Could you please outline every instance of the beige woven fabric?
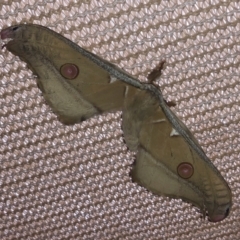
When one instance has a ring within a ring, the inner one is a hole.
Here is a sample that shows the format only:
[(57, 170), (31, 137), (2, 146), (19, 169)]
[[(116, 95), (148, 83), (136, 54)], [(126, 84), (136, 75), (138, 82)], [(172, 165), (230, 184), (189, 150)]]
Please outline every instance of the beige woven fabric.
[(135, 155), (129, 152), (123, 140), (121, 125), (121, 112), (95, 117), (75, 126), (65, 126), (59, 122), (41, 95), (31, 71), (19, 59), (3, 49), (0, 58), (0, 235), (1, 240), (22, 239), (26, 240), (99, 239), (145, 240), (162, 239), (240, 239), (240, 124), (240, 89), (239, 85), (240, 45), (240, 0), (205, 0), (201, 1), (181, 0), (164, 1), (150, 0), (80, 0), (21, 0), (0, 0), (0, 29), (21, 22), (41, 24), (61, 33), (83, 47), (118, 65), (141, 80), (146, 82), (146, 76), (161, 60), (166, 59), (165, 69), (158, 83), (166, 99), (177, 104), (173, 109), (193, 132), (210, 158), (220, 171), (232, 189), (233, 197), (233, 206), (229, 217), (220, 223), (211, 223), (203, 219), (197, 209), (188, 204), (178, 200), (155, 196), (131, 181), (129, 174)]

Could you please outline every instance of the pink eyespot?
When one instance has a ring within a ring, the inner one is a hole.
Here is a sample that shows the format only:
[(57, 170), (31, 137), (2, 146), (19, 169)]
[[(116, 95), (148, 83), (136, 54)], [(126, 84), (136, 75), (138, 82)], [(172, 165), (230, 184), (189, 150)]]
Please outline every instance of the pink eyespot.
[(193, 174), (194, 173), (194, 169), (192, 165), (190, 163), (186, 162), (183, 162), (179, 164), (177, 168), (178, 175), (182, 178), (186, 179), (190, 178)]
[(60, 72), (63, 77), (71, 80), (76, 78), (78, 76), (79, 72), (79, 71), (78, 67), (74, 64), (70, 63), (65, 63), (67, 64), (62, 65), (60, 69)]

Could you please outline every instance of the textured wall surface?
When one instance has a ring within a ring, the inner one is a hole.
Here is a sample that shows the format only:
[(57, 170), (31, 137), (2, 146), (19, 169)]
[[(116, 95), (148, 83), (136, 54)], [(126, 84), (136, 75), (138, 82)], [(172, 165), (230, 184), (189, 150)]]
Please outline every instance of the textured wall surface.
[(129, 173), (135, 157), (124, 144), (121, 127), (121, 112), (99, 116), (73, 126), (65, 126), (59, 122), (43, 98), (32, 73), (21, 60), (3, 49), (0, 56), (0, 239), (5, 240), (21, 239), (27, 240), (42, 239), (50, 240), (75, 239), (127, 239), (131, 240), (142, 239), (240, 239), (240, 89), (239, 85), (240, 67), (240, 4), (238, 0), (206, 0), (202, 1), (178, 0), (169, 1), (151, 0), (67, 0), (0, 0), (0, 29), (18, 23), (35, 23), (44, 25), (62, 34), (83, 47), (116, 64), (142, 81), (146, 81), (147, 74), (162, 60), (166, 60), (165, 68), (160, 79), (157, 83), (161, 88), (166, 99), (177, 104), (173, 109), (192, 131), (212, 161), (220, 171), (232, 189), (233, 197), (233, 206), (229, 217), (219, 223), (210, 223), (191, 205), (178, 200), (155, 196), (130, 180)]

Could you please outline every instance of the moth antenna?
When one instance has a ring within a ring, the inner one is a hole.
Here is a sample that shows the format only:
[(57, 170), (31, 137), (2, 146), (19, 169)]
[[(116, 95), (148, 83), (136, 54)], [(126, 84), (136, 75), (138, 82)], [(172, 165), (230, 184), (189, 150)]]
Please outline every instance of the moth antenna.
[[(154, 84), (154, 83), (158, 77), (160, 77), (161, 74), (163, 69), (164, 65), (166, 62), (167, 61), (163, 60), (147, 75), (149, 76), (147, 76), (149, 83)], [(173, 107), (177, 105), (176, 104), (174, 101), (169, 101), (165, 100), (165, 102), (169, 107)]]

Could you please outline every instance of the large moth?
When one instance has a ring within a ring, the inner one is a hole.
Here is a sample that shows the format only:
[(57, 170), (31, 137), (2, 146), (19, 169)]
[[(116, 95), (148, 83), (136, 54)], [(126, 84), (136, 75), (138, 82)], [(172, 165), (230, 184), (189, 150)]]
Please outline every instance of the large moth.
[(23, 24), (6, 28), (0, 32), (2, 39), (11, 38), (9, 42), (4, 45), (9, 51), (18, 56), (27, 63), (30, 68), (37, 76), (37, 84), (42, 91), (45, 99), (63, 123), (72, 124), (82, 121), (94, 115), (110, 111), (123, 110), (123, 122), (122, 126), (126, 143), (130, 150), (136, 151), (136, 160), (131, 173), (133, 180), (158, 195), (164, 195), (175, 198), (180, 198), (200, 208), (204, 215), (208, 215), (210, 221), (217, 222), (228, 216), (232, 203), (231, 190), (221, 175), (208, 158), (194, 137), (185, 126), (175, 115), (166, 103), (160, 90), (151, 83), (142, 83), (127, 73), (90, 52), (80, 47), (61, 35), (45, 27), (32, 24)]

